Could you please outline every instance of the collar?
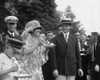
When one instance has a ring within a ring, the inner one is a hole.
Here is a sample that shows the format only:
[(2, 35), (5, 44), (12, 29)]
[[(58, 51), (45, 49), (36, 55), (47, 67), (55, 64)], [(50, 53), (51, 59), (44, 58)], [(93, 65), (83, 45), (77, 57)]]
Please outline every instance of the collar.
[(66, 34), (67, 36), (67, 40), (69, 37), (69, 32), (66, 33), (62, 32), (65, 38)]
[(9, 59), (7, 55), (3, 53), (1, 53), (0, 56), (2, 56), (2, 58), (7, 59), (8, 58)]
[(14, 32), (11, 33), (9, 30), (8, 32), (11, 36), (13, 34), (14, 37)]

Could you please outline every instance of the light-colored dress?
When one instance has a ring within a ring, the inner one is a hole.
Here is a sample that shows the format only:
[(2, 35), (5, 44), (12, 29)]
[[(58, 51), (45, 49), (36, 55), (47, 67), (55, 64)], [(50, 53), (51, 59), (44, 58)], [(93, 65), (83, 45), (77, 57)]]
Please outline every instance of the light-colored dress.
[[(7, 57), (4, 53), (1, 53), (0, 56), (0, 71), (4, 70), (9, 69), (13, 66), (13, 63), (11, 59)], [(10, 75), (14, 72), (10, 72), (12, 73), (9, 73), (1, 77), (1, 80), (15, 80), (14, 77), (15, 76)]]
[[(38, 46), (40, 47), (37, 47), (37, 49), (31, 53), (30, 53), (26, 55), (25, 64), (24, 70), (28, 72), (29, 74), (33, 74), (32, 75), (33, 80), (43, 80), (42, 68), (40, 67), (45, 63), (46, 63), (47, 60), (46, 59), (45, 53), (44, 53), (46, 49), (46, 48), (42, 46)], [(38, 40), (33, 38), (30, 34), (25, 41), (26, 43), (26, 45), (24, 46), (26, 49), (37, 45), (38, 44)]]

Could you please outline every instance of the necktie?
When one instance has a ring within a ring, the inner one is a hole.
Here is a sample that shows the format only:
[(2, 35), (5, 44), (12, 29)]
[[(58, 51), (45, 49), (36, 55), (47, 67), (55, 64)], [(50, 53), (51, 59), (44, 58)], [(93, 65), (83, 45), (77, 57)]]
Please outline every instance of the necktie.
[(14, 37), (14, 33), (11, 33), (11, 36)]
[(65, 36), (66, 43), (68, 41), (67, 37), (67, 33)]

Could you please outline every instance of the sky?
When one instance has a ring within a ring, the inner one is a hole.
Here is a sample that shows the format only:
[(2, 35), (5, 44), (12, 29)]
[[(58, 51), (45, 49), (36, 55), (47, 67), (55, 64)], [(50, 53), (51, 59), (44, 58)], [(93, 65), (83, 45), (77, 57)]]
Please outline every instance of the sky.
[(83, 26), (86, 31), (87, 36), (88, 35), (95, 31), (100, 33), (100, 0), (55, 0), (56, 4), (57, 4), (57, 8), (56, 9), (60, 11), (64, 12), (66, 7), (69, 5), (71, 6), (71, 9), (73, 13), (74, 13), (76, 17), (76, 21), (79, 20), (77, 21), (81, 21), (82, 26), (82, 28)]

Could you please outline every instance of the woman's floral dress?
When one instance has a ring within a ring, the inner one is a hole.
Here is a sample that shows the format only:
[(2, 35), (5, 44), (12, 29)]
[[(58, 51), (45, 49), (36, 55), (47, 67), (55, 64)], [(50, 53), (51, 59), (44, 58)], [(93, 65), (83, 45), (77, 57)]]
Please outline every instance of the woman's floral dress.
[[(45, 63), (46, 63), (47, 59), (46, 57), (47, 57), (45, 54), (45, 52), (46, 48), (42, 46), (39, 46), (36, 50), (31, 53), (30, 53), (26, 55), (25, 64), (24, 68), (25, 70), (26, 71), (30, 74), (32, 74), (32, 80), (43, 80), (42, 70), (41, 66)], [(26, 43), (25, 48), (29, 48), (34, 46), (37, 45), (38, 41), (39, 40), (34, 39), (32, 36), (28, 36), (26, 40)]]

